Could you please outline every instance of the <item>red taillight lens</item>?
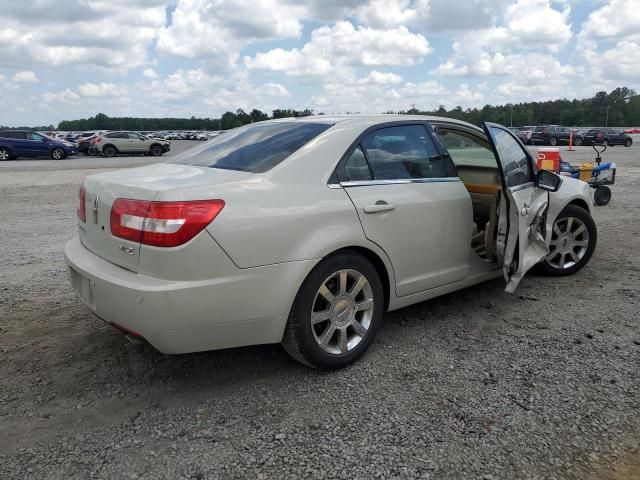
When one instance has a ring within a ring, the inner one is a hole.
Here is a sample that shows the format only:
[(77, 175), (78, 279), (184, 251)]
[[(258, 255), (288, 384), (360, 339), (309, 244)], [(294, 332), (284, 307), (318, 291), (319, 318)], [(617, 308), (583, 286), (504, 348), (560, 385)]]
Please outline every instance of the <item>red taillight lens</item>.
[(113, 204), (110, 217), (111, 233), (117, 237), (152, 246), (171, 247), (182, 245), (192, 239), (214, 220), (223, 208), (225, 204), (223, 200), (206, 200), (171, 202), (155, 202), (127, 199), (116, 199)]
[(90, 139), (89, 143), (91, 144), (95, 144), (101, 142), (103, 138), (101, 137), (96, 137), (92, 139)]
[(82, 186), (79, 190), (78, 198), (79, 200), (79, 204), (77, 210), (77, 215), (80, 220), (84, 223), (86, 223), (86, 189)]

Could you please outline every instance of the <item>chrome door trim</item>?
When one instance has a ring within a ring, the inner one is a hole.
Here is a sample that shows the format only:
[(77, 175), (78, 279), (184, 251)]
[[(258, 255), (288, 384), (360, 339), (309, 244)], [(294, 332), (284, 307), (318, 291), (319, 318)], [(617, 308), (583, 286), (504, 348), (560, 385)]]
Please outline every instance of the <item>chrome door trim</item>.
[(357, 187), (364, 186), (387, 185), (421, 183), (432, 183), (455, 182), (461, 181), (459, 177), (439, 177), (435, 178), (428, 178), (406, 179), (378, 180), (366, 180), (348, 181), (337, 183), (328, 184), (328, 188), (338, 188)]

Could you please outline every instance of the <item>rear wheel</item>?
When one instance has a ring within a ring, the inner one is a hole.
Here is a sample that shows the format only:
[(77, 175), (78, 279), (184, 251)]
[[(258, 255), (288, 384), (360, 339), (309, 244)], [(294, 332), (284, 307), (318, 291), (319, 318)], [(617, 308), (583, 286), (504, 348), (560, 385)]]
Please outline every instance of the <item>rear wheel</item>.
[(103, 147), (102, 152), (105, 157), (115, 157), (117, 152), (115, 147), (112, 145), (107, 145)]
[(582, 208), (570, 204), (560, 214), (554, 222), (552, 236), (549, 248), (550, 252), (538, 266), (543, 273), (554, 276), (565, 276), (573, 274), (580, 270), (590, 259), (595, 249), (597, 242), (597, 229), (594, 221), (589, 213)]
[(602, 142), (603, 145), (605, 146), (609, 146), (610, 144), (608, 139), (604, 139)]
[(556, 146), (557, 144), (557, 139), (555, 137), (551, 137), (550, 140), (550, 145), (552, 146)]
[(625, 141), (625, 147), (631, 147), (632, 145), (632, 138), (631, 140), (630, 138)]
[(9, 160), (11, 159), (11, 155), (8, 149), (4, 148), (0, 148), (0, 161), (5, 160)]
[(60, 148), (54, 148), (51, 152), (51, 158), (55, 160), (60, 160), (66, 157), (65, 151)]
[(163, 154), (162, 147), (158, 144), (153, 144), (150, 148), (150, 154), (154, 156), (160, 156)]
[(581, 138), (579, 137), (577, 137), (574, 142), (574, 145), (577, 146), (581, 146), (583, 142)]
[(329, 370), (344, 367), (359, 358), (367, 349), (373, 340), (381, 324), (384, 306), (384, 294), (381, 282), (376, 270), (368, 260), (355, 252), (345, 251), (329, 257), (316, 266), (301, 286), (291, 311), (283, 340), (283, 347), (295, 359), (314, 368)]

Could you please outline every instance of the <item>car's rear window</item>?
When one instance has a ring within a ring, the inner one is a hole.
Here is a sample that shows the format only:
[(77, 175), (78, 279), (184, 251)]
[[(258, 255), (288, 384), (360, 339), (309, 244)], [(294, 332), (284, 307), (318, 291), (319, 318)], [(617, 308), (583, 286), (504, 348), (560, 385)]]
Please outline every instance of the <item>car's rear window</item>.
[(259, 173), (267, 171), (285, 159), (300, 148), (332, 126), (328, 123), (302, 122), (284, 122), (282, 123), (269, 123), (248, 125), (218, 136), (201, 146), (187, 151), (177, 156), (171, 163), (244, 171), (255, 173)]

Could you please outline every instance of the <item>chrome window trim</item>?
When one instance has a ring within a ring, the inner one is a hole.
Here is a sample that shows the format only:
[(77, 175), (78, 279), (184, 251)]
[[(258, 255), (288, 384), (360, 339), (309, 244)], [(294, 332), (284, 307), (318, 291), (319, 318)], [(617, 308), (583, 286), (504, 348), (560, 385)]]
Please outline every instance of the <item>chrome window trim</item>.
[(435, 177), (433, 178), (400, 179), (378, 180), (362, 180), (341, 182), (337, 184), (336, 183), (328, 184), (328, 188), (341, 188), (365, 186), (387, 185), (421, 183), (432, 183), (455, 182), (460, 182), (460, 177)]

